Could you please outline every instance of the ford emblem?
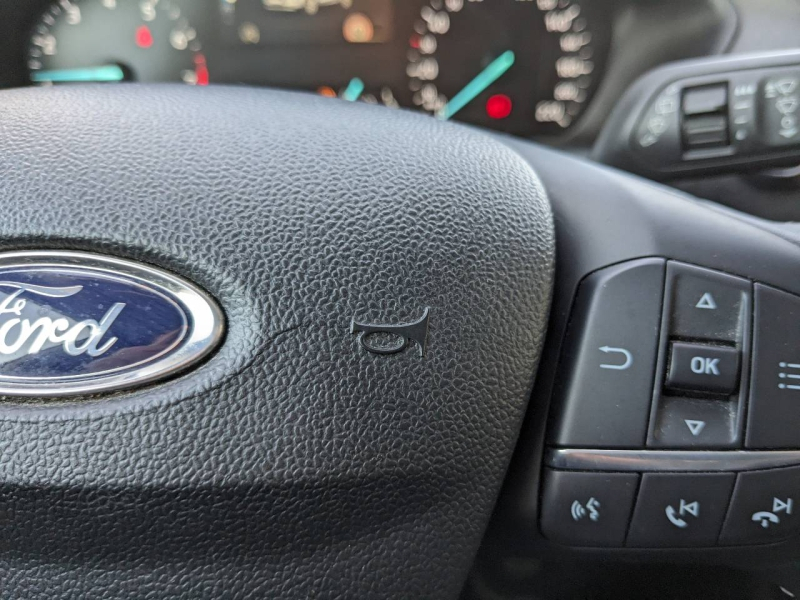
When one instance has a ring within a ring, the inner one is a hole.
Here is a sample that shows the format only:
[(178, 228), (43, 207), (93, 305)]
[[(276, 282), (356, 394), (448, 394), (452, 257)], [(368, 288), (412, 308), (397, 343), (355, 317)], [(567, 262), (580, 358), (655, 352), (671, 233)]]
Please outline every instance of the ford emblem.
[(187, 368), (209, 354), (221, 340), (224, 325), (221, 311), (212, 298), (191, 283), (163, 270), (121, 259), (86, 253), (42, 251), (0, 253), (0, 395), (50, 397), (113, 391), (163, 379)]

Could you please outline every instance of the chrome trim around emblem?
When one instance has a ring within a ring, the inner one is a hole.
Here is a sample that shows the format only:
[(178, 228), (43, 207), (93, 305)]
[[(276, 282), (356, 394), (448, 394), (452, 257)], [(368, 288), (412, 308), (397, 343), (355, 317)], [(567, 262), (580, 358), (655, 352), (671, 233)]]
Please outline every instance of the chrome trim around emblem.
[(11, 269), (47, 268), (52, 269), (62, 268), (90, 273), (109, 279), (123, 280), (132, 285), (141, 285), (179, 307), (187, 324), (186, 333), (179, 342), (145, 361), (118, 369), (78, 377), (73, 376), (39, 378), (4, 376), (0, 373), (0, 396), (57, 397), (93, 394), (130, 388), (163, 379), (179, 373), (204, 358), (217, 347), (224, 334), (224, 315), (215, 300), (195, 285), (175, 275), (155, 267), (122, 259), (90, 253), (66, 251), (24, 251), (0, 253), (0, 269), (7, 272)]
[(718, 471), (737, 472), (770, 469), (800, 465), (800, 451), (793, 450), (777, 451), (720, 451), (634, 450), (563, 449), (551, 449), (546, 452), (545, 465), (558, 470), (634, 472), (714, 472)]

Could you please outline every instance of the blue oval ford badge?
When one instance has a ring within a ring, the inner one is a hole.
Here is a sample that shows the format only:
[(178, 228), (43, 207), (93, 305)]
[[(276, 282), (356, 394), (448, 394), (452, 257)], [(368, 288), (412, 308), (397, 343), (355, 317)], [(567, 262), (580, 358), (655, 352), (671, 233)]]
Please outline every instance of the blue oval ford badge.
[(86, 253), (41, 252), (0, 253), (0, 395), (55, 396), (95, 393), (126, 388), (166, 377), (188, 367), (208, 354), (222, 338), (224, 318), (216, 303), (205, 293), (190, 283), (162, 270), (124, 260)]

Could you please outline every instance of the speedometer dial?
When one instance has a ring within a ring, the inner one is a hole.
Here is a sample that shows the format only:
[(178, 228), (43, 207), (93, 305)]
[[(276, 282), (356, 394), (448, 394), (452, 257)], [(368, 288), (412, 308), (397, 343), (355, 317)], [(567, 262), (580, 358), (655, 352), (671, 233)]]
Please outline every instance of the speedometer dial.
[(555, 133), (570, 126), (579, 115), (591, 92), (595, 70), (593, 36), (588, 20), (576, 0), (426, 0), (415, 23), (409, 42), (407, 73), (414, 106), (444, 119), (455, 119), (516, 133)]
[(87, 82), (150, 81), (179, 81), (203, 85), (209, 83), (209, 72), (191, 12), (197, 9), (198, 2), (171, 0), (59, 0), (50, 7), (35, 26), (28, 51), (28, 63), (33, 83), (45, 84)]

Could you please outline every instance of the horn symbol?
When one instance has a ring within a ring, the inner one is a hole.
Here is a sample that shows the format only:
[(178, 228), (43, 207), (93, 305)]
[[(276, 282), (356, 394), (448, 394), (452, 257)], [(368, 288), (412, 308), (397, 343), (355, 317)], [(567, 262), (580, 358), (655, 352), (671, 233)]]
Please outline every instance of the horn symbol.
[[(390, 355), (399, 353), (405, 350), (411, 342), (417, 343), (419, 357), (424, 357), (426, 351), (430, 309), (426, 308), (422, 316), (419, 320), (409, 323), (393, 325), (381, 324), (368, 324), (360, 323), (353, 319), (351, 325), (351, 333), (359, 335), (359, 341), (363, 348), (372, 353), (382, 355)], [(370, 336), (377, 334), (393, 335), (400, 338), (397, 344), (390, 346), (378, 346), (370, 343)]]

